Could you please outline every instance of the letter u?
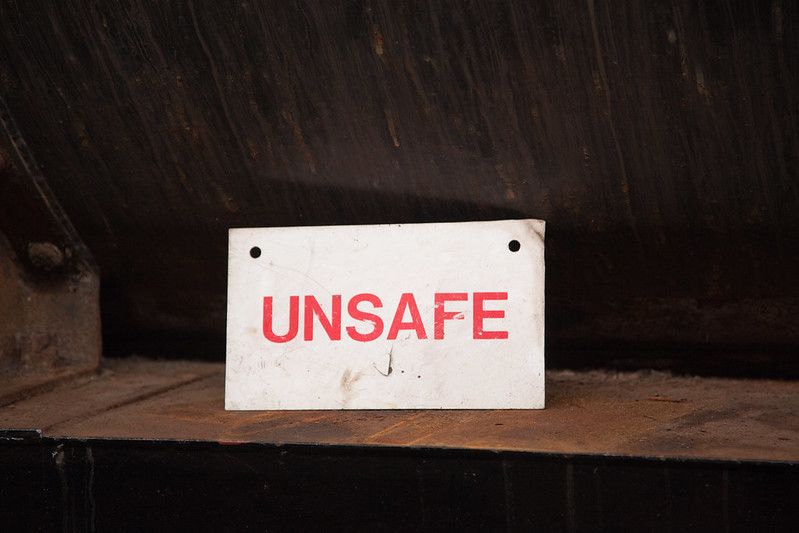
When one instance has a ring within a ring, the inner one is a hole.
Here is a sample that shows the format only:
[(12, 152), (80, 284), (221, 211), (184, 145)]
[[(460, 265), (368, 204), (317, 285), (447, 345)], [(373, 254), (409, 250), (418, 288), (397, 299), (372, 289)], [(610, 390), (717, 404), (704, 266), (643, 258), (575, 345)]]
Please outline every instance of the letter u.
[(284, 343), (293, 340), (298, 333), (299, 311), (299, 296), (290, 296), (289, 301), (289, 325), (288, 332), (284, 335), (278, 335), (273, 332), (273, 298), (270, 296), (265, 296), (263, 302), (263, 333), (265, 338), (272, 342), (279, 343)]

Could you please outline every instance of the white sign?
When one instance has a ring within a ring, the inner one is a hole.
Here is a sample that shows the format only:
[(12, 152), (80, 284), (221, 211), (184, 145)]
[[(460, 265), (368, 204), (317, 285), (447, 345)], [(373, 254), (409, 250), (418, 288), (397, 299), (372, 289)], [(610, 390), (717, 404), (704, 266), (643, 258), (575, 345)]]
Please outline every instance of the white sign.
[(535, 220), (507, 220), (490, 222), (230, 229), (225, 406), (230, 410), (287, 409), (418, 409), (544, 408), (544, 221)]

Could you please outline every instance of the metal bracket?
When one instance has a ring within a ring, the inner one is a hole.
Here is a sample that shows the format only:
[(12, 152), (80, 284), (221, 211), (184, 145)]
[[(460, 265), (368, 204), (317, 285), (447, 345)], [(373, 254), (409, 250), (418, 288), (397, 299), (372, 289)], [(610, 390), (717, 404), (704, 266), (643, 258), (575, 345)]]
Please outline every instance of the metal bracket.
[(48, 185), (28, 146), (22, 137), (4, 100), (0, 96), (0, 378), (4, 385), (0, 390), (0, 404), (19, 393), (63, 377), (94, 370), (99, 363), (101, 348), (99, 301), (99, 278), (95, 262)]

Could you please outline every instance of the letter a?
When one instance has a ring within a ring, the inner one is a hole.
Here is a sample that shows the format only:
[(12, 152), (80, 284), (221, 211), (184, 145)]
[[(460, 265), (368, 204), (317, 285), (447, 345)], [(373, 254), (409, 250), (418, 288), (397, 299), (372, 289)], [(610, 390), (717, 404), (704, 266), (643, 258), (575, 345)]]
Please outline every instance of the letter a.
[[(387, 338), (389, 340), (396, 340), (399, 330), (415, 330), (418, 339), (427, 339), (426, 334), (416, 301), (412, 293), (403, 293), (399, 301)], [(402, 322), (404, 316), (406, 307), (410, 312), (411, 318), (411, 322)]]

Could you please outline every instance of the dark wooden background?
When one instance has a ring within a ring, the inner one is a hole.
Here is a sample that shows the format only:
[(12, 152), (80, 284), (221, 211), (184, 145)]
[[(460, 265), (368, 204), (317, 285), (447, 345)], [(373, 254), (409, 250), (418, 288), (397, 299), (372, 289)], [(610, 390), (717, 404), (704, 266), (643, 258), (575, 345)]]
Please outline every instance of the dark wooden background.
[(106, 353), (223, 359), (227, 231), (229, 227), (459, 220), (534, 217), (547, 219), (547, 339), (550, 366), (656, 367), (697, 372), (799, 376), (799, 213), (799, 4), (788, 1), (555, 1), (363, 2), (86, 1), (0, 0), (0, 89), (52, 187), (100, 265)]

